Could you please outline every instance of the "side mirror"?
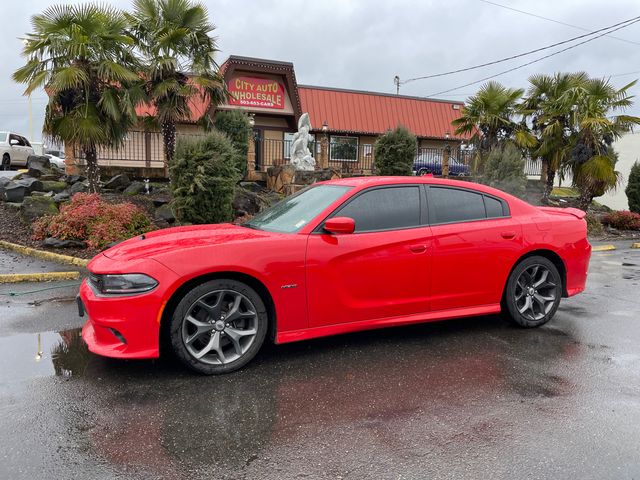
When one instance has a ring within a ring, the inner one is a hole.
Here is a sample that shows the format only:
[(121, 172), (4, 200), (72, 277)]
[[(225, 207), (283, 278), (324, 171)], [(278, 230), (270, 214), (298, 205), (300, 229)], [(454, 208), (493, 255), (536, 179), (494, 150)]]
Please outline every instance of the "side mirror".
[(323, 226), (324, 230), (330, 233), (335, 234), (352, 234), (355, 229), (355, 222), (352, 218), (346, 217), (335, 217), (327, 220)]

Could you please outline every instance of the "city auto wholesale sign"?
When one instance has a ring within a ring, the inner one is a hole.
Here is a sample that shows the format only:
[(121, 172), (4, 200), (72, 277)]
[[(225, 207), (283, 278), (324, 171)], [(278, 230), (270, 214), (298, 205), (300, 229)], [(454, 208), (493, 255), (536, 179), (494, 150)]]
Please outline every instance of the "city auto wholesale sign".
[(228, 83), (228, 89), (231, 97), (229, 101), (230, 105), (276, 109), (284, 109), (284, 86), (278, 81), (264, 78), (244, 77), (238, 77), (231, 79)]

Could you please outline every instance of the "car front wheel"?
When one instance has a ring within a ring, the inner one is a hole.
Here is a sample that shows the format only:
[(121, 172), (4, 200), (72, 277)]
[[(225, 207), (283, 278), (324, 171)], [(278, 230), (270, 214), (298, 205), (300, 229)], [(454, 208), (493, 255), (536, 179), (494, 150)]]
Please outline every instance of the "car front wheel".
[(2, 158), (1, 167), (0, 169), (4, 171), (9, 170), (10, 170), (10, 157), (9, 155), (5, 153)]
[(220, 279), (206, 282), (194, 288), (184, 296), (177, 306), (171, 320), (170, 331), (170, 340), (172, 348), (179, 360), (191, 369), (204, 374), (218, 374), (232, 372), (246, 365), (257, 353), (263, 344), (268, 327), (268, 316), (263, 302), (259, 295), (246, 284), (233, 280)]
[(557, 268), (551, 261), (544, 257), (538, 256), (533, 256), (525, 259), (514, 268), (508, 280), (504, 299), (510, 319), (519, 326), (528, 328), (541, 326), (553, 318), (561, 300), (562, 292), (562, 280)]

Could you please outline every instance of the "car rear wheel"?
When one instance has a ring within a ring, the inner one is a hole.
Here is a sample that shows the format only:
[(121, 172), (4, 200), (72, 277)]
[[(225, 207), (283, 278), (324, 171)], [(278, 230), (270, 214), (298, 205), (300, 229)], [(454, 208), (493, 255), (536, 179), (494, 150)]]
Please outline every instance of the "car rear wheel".
[(422, 176), (427, 175), (431, 173), (432, 173), (429, 169), (423, 168), (418, 171), (418, 176)]
[(519, 326), (529, 328), (543, 325), (553, 318), (561, 300), (562, 292), (562, 280), (557, 268), (551, 261), (544, 257), (538, 256), (533, 256), (525, 259), (516, 266), (509, 277), (505, 294), (505, 301), (510, 320)]
[(246, 284), (233, 280), (218, 279), (207, 282), (196, 287), (186, 294), (178, 304), (171, 320), (170, 331), (170, 340), (172, 348), (177, 357), (189, 368), (203, 374), (218, 374), (232, 372), (244, 366), (255, 356), (263, 344), (268, 328), (268, 316), (263, 302), (259, 295)]
[(10, 170), (10, 166), (11, 162), (10, 163), (10, 158), (9, 154), (5, 153), (2, 158), (1, 169), (2, 170), (7, 171), (5, 170)]

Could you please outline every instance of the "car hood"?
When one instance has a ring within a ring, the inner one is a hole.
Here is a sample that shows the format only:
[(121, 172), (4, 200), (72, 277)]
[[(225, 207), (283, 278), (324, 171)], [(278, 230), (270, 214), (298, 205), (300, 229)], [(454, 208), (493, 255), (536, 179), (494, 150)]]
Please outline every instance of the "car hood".
[(104, 256), (114, 260), (133, 260), (151, 257), (179, 249), (184, 250), (199, 247), (233, 243), (251, 240), (268, 238), (276, 234), (231, 224), (216, 224), (214, 225), (203, 225), (176, 227), (154, 231), (135, 237), (120, 243), (104, 251)]

